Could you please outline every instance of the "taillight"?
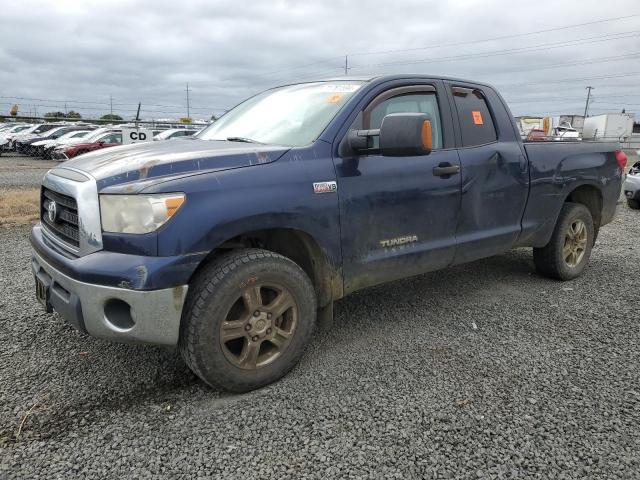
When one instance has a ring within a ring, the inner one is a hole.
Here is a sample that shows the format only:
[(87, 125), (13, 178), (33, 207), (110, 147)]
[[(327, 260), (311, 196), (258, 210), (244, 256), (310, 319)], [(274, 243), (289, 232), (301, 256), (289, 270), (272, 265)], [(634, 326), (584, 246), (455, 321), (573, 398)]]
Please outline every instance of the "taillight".
[(618, 163), (621, 170), (624, 170), (626, 166), (627, 162), (627, 157), (625, 153), (621, 150), (616, 150), (615, 153), (615, 157)]

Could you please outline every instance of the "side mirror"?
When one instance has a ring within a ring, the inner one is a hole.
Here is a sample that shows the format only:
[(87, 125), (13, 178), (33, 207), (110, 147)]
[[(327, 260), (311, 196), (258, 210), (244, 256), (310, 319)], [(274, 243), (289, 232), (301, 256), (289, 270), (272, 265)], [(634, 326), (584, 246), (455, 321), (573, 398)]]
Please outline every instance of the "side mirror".
[(408, 156), (429, 155), (432, 149), (432, 122), (429, 115), (422, 113), (396, 113), (387, 115), (383, 118), (379, 134), (379, 143), (380, 151), (383, 156)]

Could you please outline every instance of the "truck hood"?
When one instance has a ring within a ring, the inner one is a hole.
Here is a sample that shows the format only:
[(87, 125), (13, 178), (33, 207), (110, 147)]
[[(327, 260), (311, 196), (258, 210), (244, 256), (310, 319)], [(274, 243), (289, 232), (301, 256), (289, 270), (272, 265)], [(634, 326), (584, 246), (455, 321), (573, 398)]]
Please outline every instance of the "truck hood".
[(248, 143), (221, 141), (208, 141), (197, 139), (181, 139), (153, 142), (138, 143), (131, 145), (114, 147), (84, 154), (75, 159), (65, 162), (64, 166), (76, 168), (92, 175), (98, 181), (98, 190), (113, 186), (135, 182), (149, 185), (154, 178), (159, 181), (199, 173), (264, 164), (275, 161), (288, 151), (291, 147), (276, 146)]

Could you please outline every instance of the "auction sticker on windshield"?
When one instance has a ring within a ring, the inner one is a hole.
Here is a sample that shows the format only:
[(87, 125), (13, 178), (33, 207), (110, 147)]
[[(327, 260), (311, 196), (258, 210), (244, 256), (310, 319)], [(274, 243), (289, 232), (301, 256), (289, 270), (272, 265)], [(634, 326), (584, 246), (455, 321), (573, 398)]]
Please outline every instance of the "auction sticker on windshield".
[(354, 92), (360, 88), (360, 85), (356, 84), (326, 84), (321, 87), (321, 91), (327, 92), (340, 93), (349, 93)]

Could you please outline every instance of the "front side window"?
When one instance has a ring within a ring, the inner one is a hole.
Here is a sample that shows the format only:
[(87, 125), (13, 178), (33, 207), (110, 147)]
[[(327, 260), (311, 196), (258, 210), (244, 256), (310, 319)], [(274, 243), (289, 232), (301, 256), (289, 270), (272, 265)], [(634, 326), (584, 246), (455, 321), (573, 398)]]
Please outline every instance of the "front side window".
[(250, 141), (267, 144), (290, 146), (303, 146), (315, 141), (344, 104), (363, 84), (358, 81), (337, 81), (335, 82), (317, 82), (287, 86), (264, 92), (247, 100), (224, 115), (213, 124), (195, 136), (202, 140), (223, 140)]
[[(369, 125), (365, 125), (365, 128), (372, 129), (379, 129), (385, 116), (394, 113), (424, 113), (429, 115), (432, 121), (433, 149), (442, 149), (442, 136), (441, 123), (436, 94), (432, 93), (417, 92), (399, 95), (385, 100), (373, 108), (370, 113)], [(371, 137), (373, 143), (372, 148), (379, 148), (379, 137)]]

